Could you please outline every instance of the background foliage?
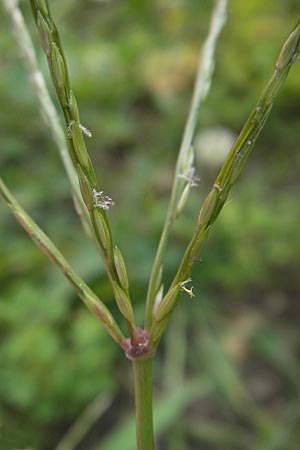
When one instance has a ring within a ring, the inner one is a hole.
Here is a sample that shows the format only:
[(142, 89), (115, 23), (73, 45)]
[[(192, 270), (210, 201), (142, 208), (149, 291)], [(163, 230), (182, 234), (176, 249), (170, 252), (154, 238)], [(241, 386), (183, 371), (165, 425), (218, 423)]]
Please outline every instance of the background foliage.
[[(299, 448), (299, 317), (299, 239), (300, 95), (299, 69), (296, 65), (289, 76), (268, 123), (244, 172), (210, 237), (201, 266), (195, 271), (193, 280), (196, 299), (183, 298), (157, 355), (155, 370), (155, 382), (158, 401), (155, 410), (160, 448), (177, 450), (202, 448), (206, 450), (229, 449), (295, 450)], [(167, 204), (174, 165), (188, 108), (199, 51), (207, 31), (212, 2), (208, 0), (161, 0), (140, 2), (135, 0), (53, 0), (52, 10), (58, 20), (65, 46), (83, 123), (94, 132), (88, 143), (101, 185), (117, 203), (110, 213), (115, 239), (127, 260), (135, 304), (141, 318), (147, 282)], [(96, 424), (90, 428), (82, 443), (65, 449), (133, 449), (131, 373), (125, 358), (69, 288), (63, 278), (34, 246), (5, 208), (1, 206), (0, 303), (0, 449), (11, 450), (16, 448), (53, 449), (73, 422), (99, 393), (108, 401), (105, 414), (94, 413)], [(0, 12), (0, 98), (1, 172), (20, 201), (57, 244), (88, 283), (113, 307), (112, 294), (98, 256), (84, 235), (74, 211), (67, 181), (53, 143), (41, 118), (5, 14)], [(166, 259), (166, 285), (173, 275), (195, 223), (199, 206), (221, 164), (227, 141), (237, 134), (269, 76), (280, 47), (299, 14), (298, 1), (243, 1), (231, 0), (227, 24), (218, 47), (216, 71), (211, 93), (202, 110), (197, 141), (197, 171), (201, 179), (200, 187), (193, 191), (184, 215), (176, 225)], [(48, 78), (47, 71), (27, 1), (20, 2), (34, 39), (42, 68)]]

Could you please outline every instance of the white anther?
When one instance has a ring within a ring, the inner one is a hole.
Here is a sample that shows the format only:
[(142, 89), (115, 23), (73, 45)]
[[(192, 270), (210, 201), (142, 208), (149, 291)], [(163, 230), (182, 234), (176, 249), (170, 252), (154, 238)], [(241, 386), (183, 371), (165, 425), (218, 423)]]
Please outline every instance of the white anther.
[(109, 196), (105, 195), (103, 191), (99, 191), (99, 193), (94, 187), (92, 193), (93, 193), (94, 205), (105, 210), (109, 210), (111, 206), (112, 206), (115, 204), (114, 202)]
[[(78, 124), (79, 127), (83, 134), (84, 134), (88, 137), (92, 137), (92, 135), (91, 131), (81, 124)], [(72, 132), (73, 126), (75, 122), (76, 121), (72, 120), (68, 123), (67, 130), (67, 135), (68, 137), (72, 137)]]
[(72, 131), (73, 125), (75, 121), (73, 120), (72, 120), (68, 123), (67, 130), (67, 135), (70, 139), (72, 136)]
[(214, 186), (214, 188), (218, 190), (219, 192), (223, 192), (221, 191), (223, 190), (218, 183), (215, 183)]
[(196, 169), (192, 165), (186, 173), (180, 173), (179, 172), (178, 177), (183, 179), (192, 187), (198, 187), (200, 182), (200, 178), (199, 177), (195, 175)]
[(92, 136), (92, 134), (90, 130), (84, 126), (80, 124), (79, 123), (79, 127), (83, 133), (84, 134), (88, 137), (91, 138)]
[(180, 283), (180, 288), (187, 293), (190, 297), (191, 298), (195, 297), (195, 294), (193, 292), (193, 285), (189, 290), (185, 285), (188, 283), (192, 281), (192, 279), (190, 278)]

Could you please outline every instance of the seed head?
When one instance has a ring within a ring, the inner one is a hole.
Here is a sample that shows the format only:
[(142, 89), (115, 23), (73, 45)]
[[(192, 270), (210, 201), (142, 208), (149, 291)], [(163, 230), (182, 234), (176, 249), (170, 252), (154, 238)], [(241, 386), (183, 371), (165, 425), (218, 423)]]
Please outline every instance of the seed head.
[(105, 219), (100, 211), (94, 208), (93, 215), (95, 222), (97, 232), (104, 249), (107, 251), (111, 248), (112, 244), (111, 241), (111, 237), (109, 229)]
[(73, 90), (70, 91), (70, 96), (69, 105), (71, 116), (73, 120), (71, 122), (75, 121), (74, 120), (79, 123), (80, 123), (80, 119), (79, 112), (75, 95), (74, 94)]
[(47, 56), (48, 57), (49, 57), (51, 53), (52, 43), (52, 35), (51, 30), (48, 24), (39, 10), (37, 13), (37, 25), (39, 33), (42, 46)]
[(180, 293), (180, 288), (181, 288), (180, 284), (176, 284), (175, 286), (170, 289), (160, 302), (159, 306), (158, 306), (156, 311), (154, 312), (154, 316), (155, 320), (157, 323), (163, 321), (170, 313), (174, 308), (176, 305), (177, 300)]
[(82, 131), (79, 125), (79, 124), (74, 121), (73, 122), (69, 124), (68, 128), (69, 132), (71, 135), (75, 152), (77, 158), (80, 165), (84, 167), (86, 169), (88, 169), (89, 165), (89, 158), (84, 140), (82, 133)]
[(114, 281), (112, 281), (115, 298), (118, 306), (120, 310), (123, 315), (130, 323), (134, 325), (135, 322), (134, 315), (130, 299), (125, 291)]
[(84, 172), (79, 164), (78, 163), (77, 168), (77, 169), (79, 184), (83, 200), (89, 211), (92, 211), (94, 207), (93, 196), (90, 188), (90, 184)]
[(114, 262), (115, 266), (121, 286), (126, 291), (127, 291), (129, 287), (129, 283), (125, 263), (122, 255), (118, 247), (116, 245), (114, 248)]
[(35, 0), (36, 6), (39, 11), (46, 17), (49, 16), (48, 8), (45, 0)]
[[(218, 193), (215, 189), (212, 189), (205, 199), (200, 211), (198, 219), (198, 225), (199, 229), (200, 227), (208, 225), (211, 219), (214, 212), (214, 210), (216, 206), (218, 197)], [(217, 189), (217, 191), (220, 191), (215, 187), (217, 186), (213, 186)]]
[(51, 65), (52, 71), (55, 81), (55, 82), (60, 89), (64, 87), (66, 80), (66, 69), (65, 64), (59, 49), (58, 49), (57, 45), (53, 42), (51, 44), (52, 48), (51, 53)]
[(276, 64), (276, 69), (281, 69), (294, 62), (297, 56), (297, 49), (299, 45), (300, 37), (300, 24), (298, 24), (298, 25), (293, 31), (290, 35), (285, 43), (282, 48)]

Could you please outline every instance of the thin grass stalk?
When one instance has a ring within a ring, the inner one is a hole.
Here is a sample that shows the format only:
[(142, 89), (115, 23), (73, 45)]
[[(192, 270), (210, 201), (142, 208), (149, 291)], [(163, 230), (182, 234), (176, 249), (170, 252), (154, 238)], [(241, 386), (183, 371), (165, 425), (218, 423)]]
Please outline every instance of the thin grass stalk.
[(77, 173), (83, 200), (88, 210), (94, 234), (101, 252), (108, 276), (113, 287), (117, 285), (117, 290), (114, 289), (115, 299), (118, 307), (126, 322), (129, 334), (134, 339), (137, 335), (137, 328), (128, 289), (124, 291), (115, 266), (114, 247), (110, 226), (106, 212), (114, 203), (112, 199), (99, 190), (96, 179), (94, 168), (86, 147), (84, 136), (91, 137), (91, 132), (80, 123), (80, 117), (75, 95), (71, 88), (68, 68), (60, 36), (49, 7), (49, 2), (45, 0), (30, 0), (34, 18), (39, 32), (40, 41), (46, 56), (50, 72), (60, 106), (63, 112), (71, 157)]
[(109, 310), (96, 294), (88, 286), (72, 268), (54, 244), (48, 237), (19, 204), (2, 179), (0, 177), (0, 198), (8, 205), (16, 219), (36, 244), (49, 259), (64, 275), (72, 287), (83, 301), (90, 311), (98, 317), (107, 331), (118, 344), (122, 345), (124, 337), (115, 320)]
[(215, 5), (212, 16), (209, 32), (204, 44), (203, 50), (199, 61), (194, 90), (190, 109), (184, 132), (182, 141), (176, 165), (170, 201), (167, 212), (166, 218), (157, 251), (153, 265), (148, 288), (145, 321), (146, 328), (149, 328), (153, 319), (153, 314), (154, 304), (157, 293), (160, 288), (160, 281), (163, 258), (173, 223), (177, 216), (178, 206), (180, 207), (180, 200), (185, 191), (184, 190), (189, 184), (193, 185), (193, 143), (201, 106), (202, 102), (208, 94), (210, 87), (214, 70), (215, 62), (215, 51), (218, 39), (226, 20), (227, 0), (218, 0)]
[(135, 405), (136, 427), (137, 450), (154, 450), (154, 443), (153, 418), (152, 395), (152, 358), (148, 358), (146, 359), (139, 359), (132, 361), (134, 383), (135, 395)]
[(11, 20), (15, 38), (22, 58), (28, 73), (30, 82), (41, 109), (41, 114), (46, 124), (50, 130), (54, 141), (56, 145), (61, 159), (70, 183), (76, 208), (83, 224), (84, 228), (89, 235), (91, 234), (91, 225), (88, 213), (85, 204), (82, 199), (79, 187), (77, 174), (74, 168), (69, 152), (64, 131), (63, 130), (55, 107), (48, 92), (43, 74), (39, 69), (34, 47), (23, 16), (18, 4), (18, 0), (3, 0), (3, 4)]
[(167, 312), (165, 317), (154, 318), (150, 333), (150, 337), (153, 341), (154, 348), (158, 343), (163, 332), (180, 297), (180, 290), (176, 291), (170, 301), (170, 292), (173, 292), (177, 286), (182, 286), (181, 291), (187, 289), (183, 286), (190, 278), (194, 262), (198, 259), (201, 252), (206, 243), (210, 230), (220, 213), (228, 197), (230, 190), (240, 174), (269, 116), (275, 100), (287, 76), (292, 65), (296, 60), (299, 52), (300, 42), (300, 17), (295, 27), (284, 43), (275, 65), (275, 69), (260, 98), (251, 113), (227, 157), (219, 173), (211, 190), (204, 201), (200, 210), (198, 221), (193, 237), (188, 245), (179, 268), (166, 295), (162, 300), (159, 308), (163, 310), (164, 304), (168, 304)]

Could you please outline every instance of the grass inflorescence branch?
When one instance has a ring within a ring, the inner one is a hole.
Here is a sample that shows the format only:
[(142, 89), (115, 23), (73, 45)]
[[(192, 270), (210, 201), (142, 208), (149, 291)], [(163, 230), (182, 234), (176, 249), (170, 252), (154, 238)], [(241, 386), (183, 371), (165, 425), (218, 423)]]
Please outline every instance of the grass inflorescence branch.
[(0, 177), (0, 196), (6, 203), (9, 207), (17, 220), (44, 254), (48, 257), (51, 262), (59, 268), (73, 288), (89, 309), (93, 313), (99, 318), (106, 330), (113, 338), (117, 342), (121, 345), (124, 340), (124, 337), (115, 320), (109, 310), (94, 292), (86, 284), (72, 268), (54, 244), (35, 222), (26, 212), (17, 201)]
[(72, 191), (74, 202), (76, 206), (76, 211), (79, 215), (83, 224), (84, 228), (89, 236), (91, 235), (91, 225), (88, 213), (80, 192), (79, 188), (77, 175), (69, 153), (65, 135), (62, 127), (55, 107), (48, 92), (43, 74), (39, 69), (33, 44), (17, 0), (3, 0), (4, 6), (11, 20), (12, 25), (16, 41), (18, 45), (22, 59), (27, 70), (32, 87), (41, 109), (42, 116), (50, 130), (58, 150), (66, 173), (69, 179)]
[(208, 94), (211, 84), (214, 68), (215, 51), (217, 42), (226, 20), (226, 12), (228, 0), (217, 0), (212, 16), (209, 33), (203, 47), (199, 61), (194, 90), (189, 113), (184, 132), (180, 149), (177, 160), (173, 182), (171, 196), (163, 229), (154, 262), (149, 282), (146, 305), (146, 313), (145, 322), (147, 327), (150, 327), (153, 319), (155, 304), (158, 295), (162, 290), (162, 269), (163, 259), (172, 226), (175, 220), (181, 212), (187, 200), (190, 188), (198, 185), (199, 178), (195, 176), (193, 143), (201, 106), (202, 102)]
[[(126, 290), (122, 284), (124, 280), (120, 278), (120, 270), (118, 271), (115, 263), (116, 259), (115, 255), (116, 251), (113, 243), (112, 236), (106, 212), (114, 202), (100, 190), (97, 184), (94, 168), (85, 144), (85, 136), (91, 137), (91, 132), (81, 124), (79, 112), (75, 95), (70, 85), (70, 79), (66, 60), (58, 30), (51, 14), (47, 0), (30, 0), (34, 17), (39, 33), (40, 40), (47, 59), (51, 76), (64, 117), (67, 136), (71, 157), (78, 176), (79, 184), (83, 200), (88, 210), (95, 239), (100, 250), (112, 285), (116, 302), (120, 311), (125, 318), (130, 336), (135, 339), (137, 332), (137, 328), (127, 285)], [(122, 269), (126, 266), (123, 260)], [(120, 259), (120, 249), (118, 255)]]
[[(150, 336), (153, 346), (157, 345), (174, 309), (182, 291), (182, 283), (190, 279), (193, 265), (207, 241), (209, 231), (219, 215), (228, 197), (230, 190), (240, 174), (269, 116), (277, 95), (287, 76), (292, 64), (296, 61), (300, 46), (300, 18), (283, 46), (276, 62), (274, 71), (262, 94), (240, 133), (226, 159), (219, 173), (211, 190), (205, 199), (199, 213), (197, 225), (193, 236), (185, 252), (179, 268), (168, 291), (154, 315), (154, 319), (150, 331)], [(165, 310), (164, 314), (159, 313)]]

